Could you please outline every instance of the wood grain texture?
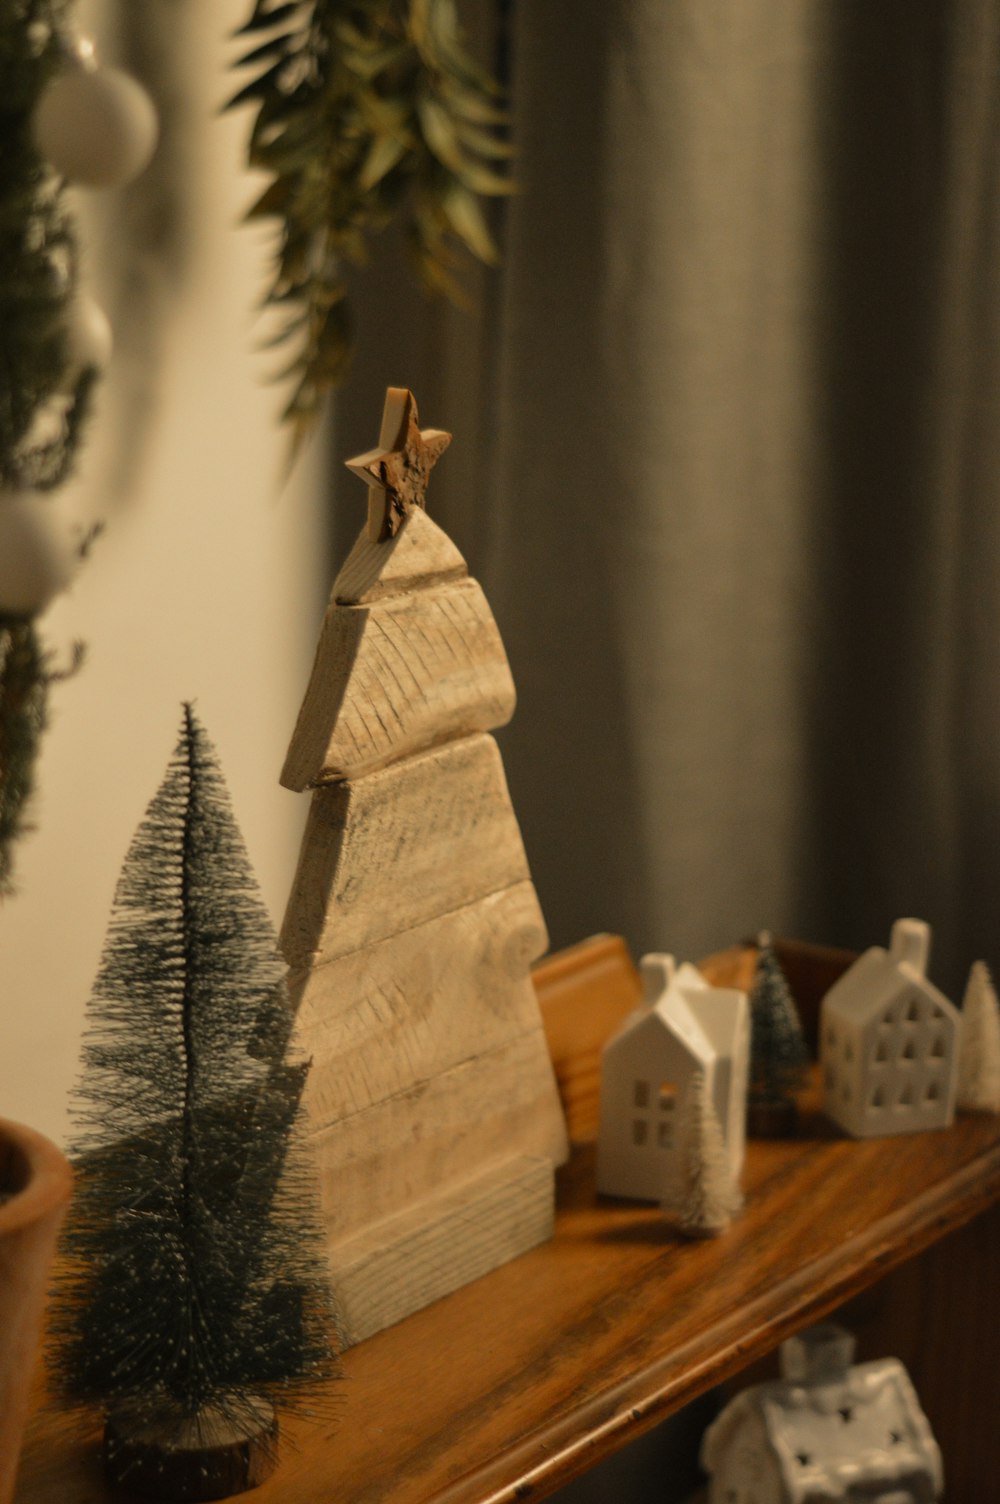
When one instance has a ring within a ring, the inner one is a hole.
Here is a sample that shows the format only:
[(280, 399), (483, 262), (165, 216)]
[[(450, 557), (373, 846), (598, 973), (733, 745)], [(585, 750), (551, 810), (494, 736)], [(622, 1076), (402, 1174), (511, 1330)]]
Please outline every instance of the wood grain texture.
[[(309, 1085), (312, 1122), (323, 1128), (429, 1079), (436, 1070), (446, 1070), (542, 1026), (528, 974), (530, 963), (544, 950), (545, 932), (533, 885), (523, 883), (406, 931), (370, 948), (291, 976), (290, 996), (298, 1011), (297, 1028), (300, 1044), (313, 1061)], [(547, 1080), (553, 1080), (547, 1052), (542, 1053)]]
[(466, 562), (450, 538), (424, 511), (414, 511), (401, 532), (381, 542), (371, 540), (367, 527), (362, 530), (334, 582), (332, 597), (334, 603), (344, 605), (364, 605), (394, 595), (405, 594), (420, 586), (426, 587), (461, 578), (468, 573)]
[(349, 1342), (355, 1343), (393, 1325), (414, 1309), (421, 1308), (538, 1245), (552, 1235), (554, 1220), (554, 1171), (551, 1159), (524, 1156), (506, 1159), (471, 1180), (453, 1187), (329, 1250), (333, 1288)]
[[(331, 1245), (377, 1221), (436, 1196), (444, 1189), (466, 1181), (514, 1152), (545, 1156), (556, 1164), (566, 1157), (565, 1135), (540, 1026), (479, 1051), (476, 1056), (411, 1084), (367, 1108), (313, 1131), (312, 1140)], [(307, 1098), (307, 1112), (315, 1120), (324, 1109)]]
[[(361, 778), (320, 788), (314, 793), (281, 936), (281, 949), (290, 966), (317, 965), (378, 942), (529, 878), (527, 859), (510, 801), (501, 758), (493, 737), (483, 734), (446, 744)], [(538, 913), (539, 947), (526, 956), (525, 967), (545, 951), (544, 928)]]
[(505, 725), (515, 706), (515, 690), (500, 635), (478, 582), (465, 578), (391, 597), (367, 606), (330, 605), (324, 622), (313, 670), (281, 776), (282, 785), (296, 791), (335, 779), (356, 778), (443, 741)]
[[(348, 1352), (338, 1428), (288, 1423), (294, 1440), (276, 1477), (260, 1486), (254, 1504), (471, 1504), (508, 1504), (545, 1497), (723, 1378), (738, 1375), (787, 1336), (897, 1270), (886, 1285), (909, 1278), (898, 1266), (927, 1258), (936, 1312), (911, 1304), (898, 1319), (927, 1350), (912, 1371), (946, 1456), (963, 1447), (959, 1469), (951, 1462), (948, 1504), (985, 1504), (981, 1483), (1000, 1474), (1000, 1431), (989, 1422), (998, 1365), (991, 1287), (995, 1282), (1000, 1220), (991, 1208), (1000, 1196), (1000, 1122), (988, 1117), (962, 1117), (946, 1132), (856, 1143), (837, 1137), (818, 1115), (818, 1092), (807, 1096), (800, 1139), (749, 1145), (745, 1183), (747, 1210), (722, 1239), (706, 1244), (683, 1244), (653, 1208), (599, 1201), (594, 1190), (592, 1145), (581, 1143), (560, 1178), (555, 1238)], [(608, 983), (591, 991), (583, 964), (547, 963), (536, 972), (543, 1014), (561, 1051), (560, 1080), (577, 1080), (567, 1022), (576, 1011), (586, 1055), (594, 1027), (592, 1011), (614, 1013), (635, 983), (627, 955), (616, 973), (607, 941), (598, 941), (594, 960)], [(110, 1504), (86, 1440), (74, 1440), (62, 1418), (40, 1412), (33, 1423), (17, 1504)], [(738, 949), (718, 968), (705, 968), (719, 984), (737, 985), (754, 954)], [(923, 1375), (937, 1365), (955, 1392), (947, 1405), (936, 1400)], [(951, 1273), (932, 1271), (935, 1258), (951, 1243), (959, 1256)], [(566, 980), (568, 969), (581, 980), (576, 1002)], [(546, 1003), (548, 973), (553, 975), (553, 1018)]]

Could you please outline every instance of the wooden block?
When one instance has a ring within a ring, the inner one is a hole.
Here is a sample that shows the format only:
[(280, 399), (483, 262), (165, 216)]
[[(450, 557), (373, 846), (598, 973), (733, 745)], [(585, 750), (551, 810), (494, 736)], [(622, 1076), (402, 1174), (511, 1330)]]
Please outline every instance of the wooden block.
[(347, 1346), (355, 1344), (550, 1238), (554, 1222), (554, 1171), (550, 1160), (520, 1155), (503, 1161), (473, 1180), (457, 1186), (330, 1248), (329, 1255), (335, 1296), (346, 1327)]
[(416, 510), (410, 516), (405, 526), (396, 535), (381, 542), (372, 541), (367, 527), (362, 530), (334, 582), (332, 596), (335, 603), (343, 605), (368, 604), (392, 595), (405, 594), (420, 586), (426, 586), (464, 577), (468, 572), (465, 560), (450, 538), (438, 527), (424, 511)]
[(414, 1080), (410, 1086), (360, 1111), (320, 1128), (325, 1112), (306, 1089), (306, 1111), (318, 1129), (311, 1136), (326, 1223), (331, 1237), (338, 1240), (456, 1186), (510, 1154), (529, 1154), (562, 1163), (568, 1154), (565, 1132), (540, 1026), (429, 1078)]
[(597, 1136), (602, 1052), (604, 1044), (641, 1000), (641, 982), (624, 940), (617, 935), (597, 935), (545, 959), (534, 968), (533, 979), (561, 1098), (565, 1107), (570, 1138), (575, 1143), (593, 1140)]
[(340, 778), (355, 778), (443, 741), (493, 729), (508, 722), (515, 705), (514, 685), (497, 627), (478, 583), (468, 577), (361, 606), (329, 606), (311, 678), (281, 776), (282, 785), (295, 791)]
[[(528, 879), (529, 871), (517, 823), (512, 813), (502, 762), (494, 738), (484, 734), (447, 744), (354, 781), (321, 786), (314, 794), (281, 937), (282, 952), (291, 967), (324, 963)], [(542, 946), (527, 959), (534, 961), (546, 947)]]
[[(322, 1127), (357, 1112), (428, 1077), (436, 1069), (448, 1069), (541, 1025), (527, 968), (545, 947), (545, 929), (532, 884), (524, 882), (459, 910), (411, 928), (372, 947), (291, 975), (290, 997), (297, 1010), (297, 1033), (302, 1050), (313, 1059), (309, 1087), (314, 1121)], [(546, 1070), (551, 1077), (551, 1066), (544, 1050)]]

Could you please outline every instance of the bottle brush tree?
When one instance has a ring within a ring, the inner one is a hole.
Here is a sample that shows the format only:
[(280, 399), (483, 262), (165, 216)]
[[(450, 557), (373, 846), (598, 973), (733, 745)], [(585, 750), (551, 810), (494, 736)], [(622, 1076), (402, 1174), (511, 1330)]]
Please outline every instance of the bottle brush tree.
[(252, 1485), (273, 1465), (273, 1404), (316, 1395), (335, 1372), (335, 1332), (309, 1178), (296, 1159), (293, 1140), (308, 1065), (290, 1057), (291, 1016), (273, 932), (232, 813), (216, 754), (188, 705), (177, 749), (127, 853), (90, 1007), (76, 1113), (80, 1126), (77, 1190), (65, 1233), (64, 1276), (55, 1296), (52, 1359), (61, 1394), (72, 1404), (99, 1406), (106, 1414), (105, 1455), (111, 1475), (138, 1491), (169, 1498), (211, 1498)]
[(984, 962), (978, 961), (972, 964), (963, 1003), (961, 1038), (958, 1065), (957, 1104), (962, 1110), (1000, 1114), (1000, 1006), (988, 968)]
[(786, 1130), (794, 1116), (793, 1092), (804, 1084), (808, 1072), (809, 1056), (796, 1007), (770, 940), (765, 938), (760, 947), (750, 999), (751, 1029), (751, 1060), (748, 1098), (751, 1130), (762, 1133)]
[(698, 1070), (694, 1075), (684, 1103), (678, 1128), (676, 1156), (664, 1190), (663, 1210), (674, 1217), (682, 1231), (691, 1237), (710, 1237), (720, 1234), (743, 1207), (742, 1195), (733, 1177), (722, 1130), (711, 1100), (704, 1071)]

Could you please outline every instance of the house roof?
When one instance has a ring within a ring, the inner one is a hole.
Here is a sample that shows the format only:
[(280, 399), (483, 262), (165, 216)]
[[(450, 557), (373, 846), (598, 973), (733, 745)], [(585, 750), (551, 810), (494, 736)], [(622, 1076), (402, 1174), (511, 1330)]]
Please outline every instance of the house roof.
[(904, 988), (916, 988), (949, 1018), (957, 1019), (957, 1010), (930, 980), (908, 962), (898, 961), (882, 947), (876, 946), (867, 950), (829, 990), (824, 999), (823, 1008), (833, 1007), (862, 1024), (881, 1010)]
[(723, 1057), (733, 1052), (740, 1016), (740, 1005), (744, 995), (737, 990), (712, 988), (694, 967), (687, 963), (677, 969), (669, 986), (652, 1006), (644, 1003), (631, 1012), (607, 1047), (611, 1049), (634, 1035), (637, 1029), (645, 1027), (653, 1031), (662, 1030), (685, 1046), (694, 1058), (705, 1066), (714, 1058)]
[(762, 1423), (766, 1443), (778, 1466), (790, 1504), (845, 1500), (847, 1485), (884, 1484), (920, 1474), (930, 1478), (936, 1491), (943, 1485), (940, 1453), (903, 1364), (893, 1358), (851, 1367), (845, 1380), (828, 1384), (804, 1386), (782, 1381), (755, 1386), (736, 1396), (705, 1434), (701, 1459), (708, 1472), (716, 1472), (742, 1429), (756, 1417)]

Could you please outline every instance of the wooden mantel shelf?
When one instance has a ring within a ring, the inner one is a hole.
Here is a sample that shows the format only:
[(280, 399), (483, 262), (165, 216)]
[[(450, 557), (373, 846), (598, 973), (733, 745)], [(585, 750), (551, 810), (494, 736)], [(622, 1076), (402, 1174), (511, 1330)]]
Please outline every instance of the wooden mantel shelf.
[[(574, 1142), (573, 1158), (562, 1174), (555, 1239), (348, 1352), (336, 1425), (290, 1423), (278, 1473), (250, 1496), (256, 1504), (502, 1504), (545, 1496), (715, 1384), (771, 1351), (784, 1336), (829, 1311), (1000, 1199), (1000, 1119), (963, 1117), (948, 1131), (855, 1143), (841, 1138), (820, 1118), (816, 1093), (806, 1096), (802, 1133), (794, 1141), (751, 1143), (745, 1180), (747, 1211), (723, 1238), (705, 1243), (683, 1243), (653, 1208), (596, 1199), (593, 1174), (599, 1044), (636, 999), (636, 977), (621, 942), (606, 937), (564, 953), (539, 969), (539, 993)], [(16, 1504), (101, 1504), (112, 1498), (102, 1481), (93, 1436), (80, 1436), (63, 1417), (38, 1411), (27, 1438)], [(793, 947), (789, 957), (815, 992), (843, 966), (843, 956)], [(747, 980), (753, 952), (736, 948), (710, 963), (713, 980)]]

